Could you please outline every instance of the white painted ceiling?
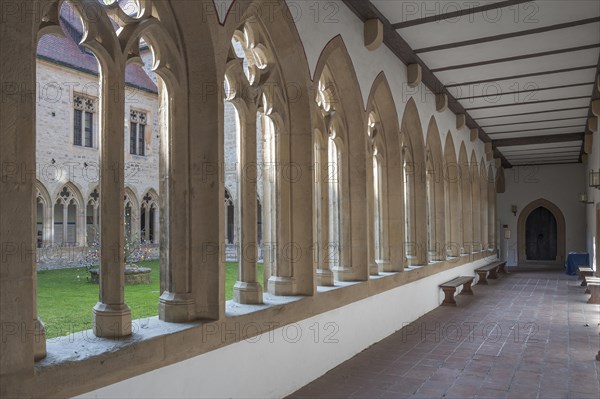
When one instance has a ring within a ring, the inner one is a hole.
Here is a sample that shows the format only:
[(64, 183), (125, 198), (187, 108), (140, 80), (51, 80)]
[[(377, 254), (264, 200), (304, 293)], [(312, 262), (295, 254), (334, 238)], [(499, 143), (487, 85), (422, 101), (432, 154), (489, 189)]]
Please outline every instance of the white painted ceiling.
[[(588, 113), (598, 71), (600, 50), (600, 0), (487, 1), (467, 2), (418, 0), (414, 1), (384, 0), (371, 0), (372, 5), (387, 19), (420, 59), (459, 102), (473, 119), (493, 141), (500, 152), (512, 165), (581, 162), (583, 135), (586, 131)], [(507, 141), (495, 142), (499, 139), (543, 138), (534, 144), (502, 146)], [(449, 13), (486, 5), (497, 6), (486, 10), (479, 10), (457, 16)], [(544, 136), (562, 136), (561, 142), (544, 143)], [(495, 36), (514, 34), (518, 32), (523, 34), (511, 37)], [(433, 20), (427, 17), (438, 16)]]

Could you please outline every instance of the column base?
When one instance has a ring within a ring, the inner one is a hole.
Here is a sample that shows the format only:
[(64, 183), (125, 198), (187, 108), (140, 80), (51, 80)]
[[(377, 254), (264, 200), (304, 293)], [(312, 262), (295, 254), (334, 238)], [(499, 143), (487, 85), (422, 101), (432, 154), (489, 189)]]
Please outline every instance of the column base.
[(398, 272), (402, 271), (402, 267), (398, 265), (394, 265), (390, 260), (375, 260), (378, 265), (379, 269), (383, 272)]
[(273, 295), (280, 296), (291, 296), (296, 294), (296, 285), (294, 279), (290, 277), (271, 276), (268, 280), (268, 292)]
[(317, 269), (316, 274), (316, 282), (318, 286), (334, 286), (334, 275), (332, 271), (328, 269)]
[(352, 281), (356, 281), (356, 277), (353, 268), (344, 266), (337, 266), (332, 268), (333, 275), (335, 280), (341, 282)]
[(417, 256), (407, 256), (407, 265), (410, 266), (419, 266), (423, 265), (419, 262), (419, 260)]
[(379, 267), (376, 261), (370, 261), (369, 264), (369, 275), (372, 276), (378, 276), (379, 274)]
[(110, 305), (99, 302), (93, 308), (93, 334), (98, 337), (114, 339), (131, 335), (131, 310), (128, 305), (124, 304), (116, 305)]
[(44, 359), (47, 355), (46, 346), (46, 342), (45, 327), (42, 321), (38, 319), (34, 319), (34, 330), (35, 330), (33, 343), (34, 349), (34, 361), (38, 361)]
[(159, 319), (166, 322), (179, 323), (185, 323), (194, 320), (195, 312), (195, 301), (189, 297), (189, 294), (177, 294), (166, 291), (159, 297)]
[(240, 304), (263, 304), (263, 293), (262, 288), (259, 283), (255, 282), (253, 283), (249, 283), (237, 281), (233, 288), (233, 301)]

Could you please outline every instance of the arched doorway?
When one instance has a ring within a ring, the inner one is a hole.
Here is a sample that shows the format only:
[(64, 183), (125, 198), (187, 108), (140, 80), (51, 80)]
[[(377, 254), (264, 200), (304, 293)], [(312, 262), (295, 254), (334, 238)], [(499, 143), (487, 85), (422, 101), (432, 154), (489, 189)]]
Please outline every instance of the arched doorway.
[(546, 207), (539, 207), (530, 213), (526, 221), (526, 260), (553, 261), (556, 259), (557, 249), (557, 226), (556, 219), (552, 213)]
[(520, 264), (529, 261), (535, 262), (539, 261), (564, 265), (566, 253), (566, 242), (565, 238), (566, 230), (565, 218), (560, 209), (553, 203), (545, 199), (538, 199), (527, 205), (519, 214), (517, 227), (518, 253), (518, 260)]

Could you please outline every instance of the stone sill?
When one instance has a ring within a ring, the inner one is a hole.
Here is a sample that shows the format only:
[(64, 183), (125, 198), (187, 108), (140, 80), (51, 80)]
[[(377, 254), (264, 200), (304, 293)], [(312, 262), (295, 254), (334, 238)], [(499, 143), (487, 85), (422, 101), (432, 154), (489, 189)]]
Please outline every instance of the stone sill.
[[(33, 397), (62, 397), (79, 395), (122, 380), (202, 354), (311, 317), (364, 299), (462, 265), (484, 259), (483, 254), (473, 254), (425, 266), (408, 268), (405, 272), (381, 273), (364, 281), (338, 283), (333, 287), (317, 287), (315, 296), (289, 297), (275, 297), (266, 293), (264, 305), (241, 305), (228, 302), (224, 317), (215, 321), (199, 321), (181, 324), (162, 322), (157, 316), (134, 321), (132, 337), (114, 340), (95, 337), (90, 330), (85, 331), (47, 341), (48, 357), (36, 363), (34, 369), (35, 374), (33, 391)], [(69, 384), (56, 384), (56, 381), (69, 381)]]

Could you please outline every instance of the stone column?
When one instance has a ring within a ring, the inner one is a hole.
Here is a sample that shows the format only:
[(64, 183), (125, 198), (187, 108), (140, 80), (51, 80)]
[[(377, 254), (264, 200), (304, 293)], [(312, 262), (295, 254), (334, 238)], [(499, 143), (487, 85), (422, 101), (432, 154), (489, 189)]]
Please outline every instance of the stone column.
[(124, 66), (118, 65), (118, 61), (114, 63), (102, 65), (100, 77), (101, 102), (100, 111), (100, 166), (101, 170), (100, 183), (102, 198), (100, 205), (102, 221), (100, 228), (101, 244), (101, 255), (99, 300), (93, 310), (93, 331), (96, 336), (110, 338), (126, 337), (131, 334), (131, 310), (124, 302), (124, 262), (123, 258), (124, 248), (124, 158), (124, 95), (125, 91)]
[(317, 248), (316, 252), (318, 257), (316, 260), (317, 266), (316, 275), (317, 285), (322, 286), (334, 286), (334, 280), (329, 261), (329, 256), (328, 251), (330, 250), (329, 241), (329, 201), (328, 178), (327, 147), (319, 137), (319, 141), (316, 145), (315, 151), (316, 159), (315, 168), (317, 169), (315, 173), (316, 183), (316, 209), (318, 225), (316, 226)]
[(269, 251), (272, 258), (271, 274), (268, 280), (268, 291), (274, 295), (288, 296), (296, 294), (296, 284), (293, 267), (297, 254), (297, 243), (293, 242), (290, 225), (291, 219), (289, 205), (291, 203), (292, 189), (291, 183), (288, 178), (283, 178), (285, 172), (281, 165), (290, 166), (290, 161), (286, 152), (279, 149), (290, 149), (289, 136), (288, 131), (276, 131), (277, 128), (269, 116), (264, 116), (264, 127), (265, 147), (263, 153), (265, 164), (263, 179), (263, 201), (264, 227), (265, 237), (269, 237), (265, 242), (270, 246)]
[(44, 208), (43, 231), (43, 247), (45, 248), (53, 244), (53, 228), (54, 222), (53, 218), (54, 216), (52, 206), (45, 203), (43, 204)]
[[(0, 115), (0, 218), (0, 240), (2, 248), (0, 262), (0, 325), (6, 329), (0, 342), (0, 397), (30, 397), (34, 373), (33, 360), (36, 356), (32, 338), (41, 330), (35, 320), (33, 297), (35, 293), (34, 273), (35, 239), (32, 207), (26, 204), (32, 204), (34, 197), (36, 165), (35, 160), (35, 95), (36, 91), (35, 58), (35, 36), (33, 18), (35, 13), (22, 13), (22, 15), (4, 18), (0, 27), (1, 36), (0, 47), (0, 81), (4, 84)], [(30, 7), (30, 2), (23, 0), (15, 2), (15, 8)], [(12, 334), (8, 334), (7, 328), (12, 328)]]
[[(144, 233), (144, 237), (143, 237), (145, 242), (149, 242), (150, 236), (150, 212), (151, 206), (147, 206), (145, 210), (144, 216), (145, 228)], [(154, 236), (156, 237), (156, 232), (154, 232)], [(156, 224), (154, 224), (155, 229), (156, 228)]]
[(240, 129), (238, 142), (240, 158), (238, 165), (238, 187), (237, 191), (239, 196), (239, 218), (236, 228), (239, 240), (238, 279), (233, 288), (233, 298), (235, 302), (242, 304), (262, 304), (262, 289), (257, 279), (257, 259), (258, 255), (257, 230), (257, 179), (259, 171), (257, 167), (256, 118), (257, 109), (254, 105), (248, 103), (247, 114), (240, 113)]
[(77, 207), (76, 218), (76, 242), (78, 247), (85, 247), (87, 244), (87, 234), (86, 217), (85, 213), (86, 207), (83, 203)]
[(159, 214), (160, 210), (158, 207), (155, 209), (154, 216), (154, 243), (159, 245), (161, 241), (159, 231), (160, 233), (160, 216)]
[(63, 215), (62, 219), (63, 221), (62, 225), (63, 231), (63, 236), (62, 241), (63, 247), (68, 241), (68, 203), (63, 203)]
[(367, 232), (368, 243), (367, 247), (369, 275), (379, 275), (379, 269), (376, 261), (377, 255), (377, 243), (375, 235), (377, 234), (376, 228), (379, 224), (378, 216), (376, 210), (378, 207), (377, 200), (375, 194), (377, 182), (376, 175), (377, 164), (372, 152), (367, 153), (366, 185), (367, 221), (368, 221)]
[[(154, 238), (161, 236), (160, 254), (161, 262), (161, 287), (162, 293), (159, 300), (159, 318), (164, 321), (179, 323), (196, 319), (196, 302), (192, 296), (190, 246), (190, 232), (187, 222), (190, 217), (189, 211), (190, 195), (189, 182), (190, 160), (188, 156), (189, 150), (189, 126), (187, 116), (187, 88), (173, 85), (167, 88), (164, 82), (159, 80), (159, 89), (162, 117), (159, 167), (160, 171), (160, 216), (165, 221), (158, 230), (158, 223), (155, 224)], [(147, 209), (148, 222), (150, 209)], [(155, 211), (155, 219), (158, 212)], [(149, 223), (146, 230), (149, 231)], [(173, 222), (173, 227), (169, 221)]]

